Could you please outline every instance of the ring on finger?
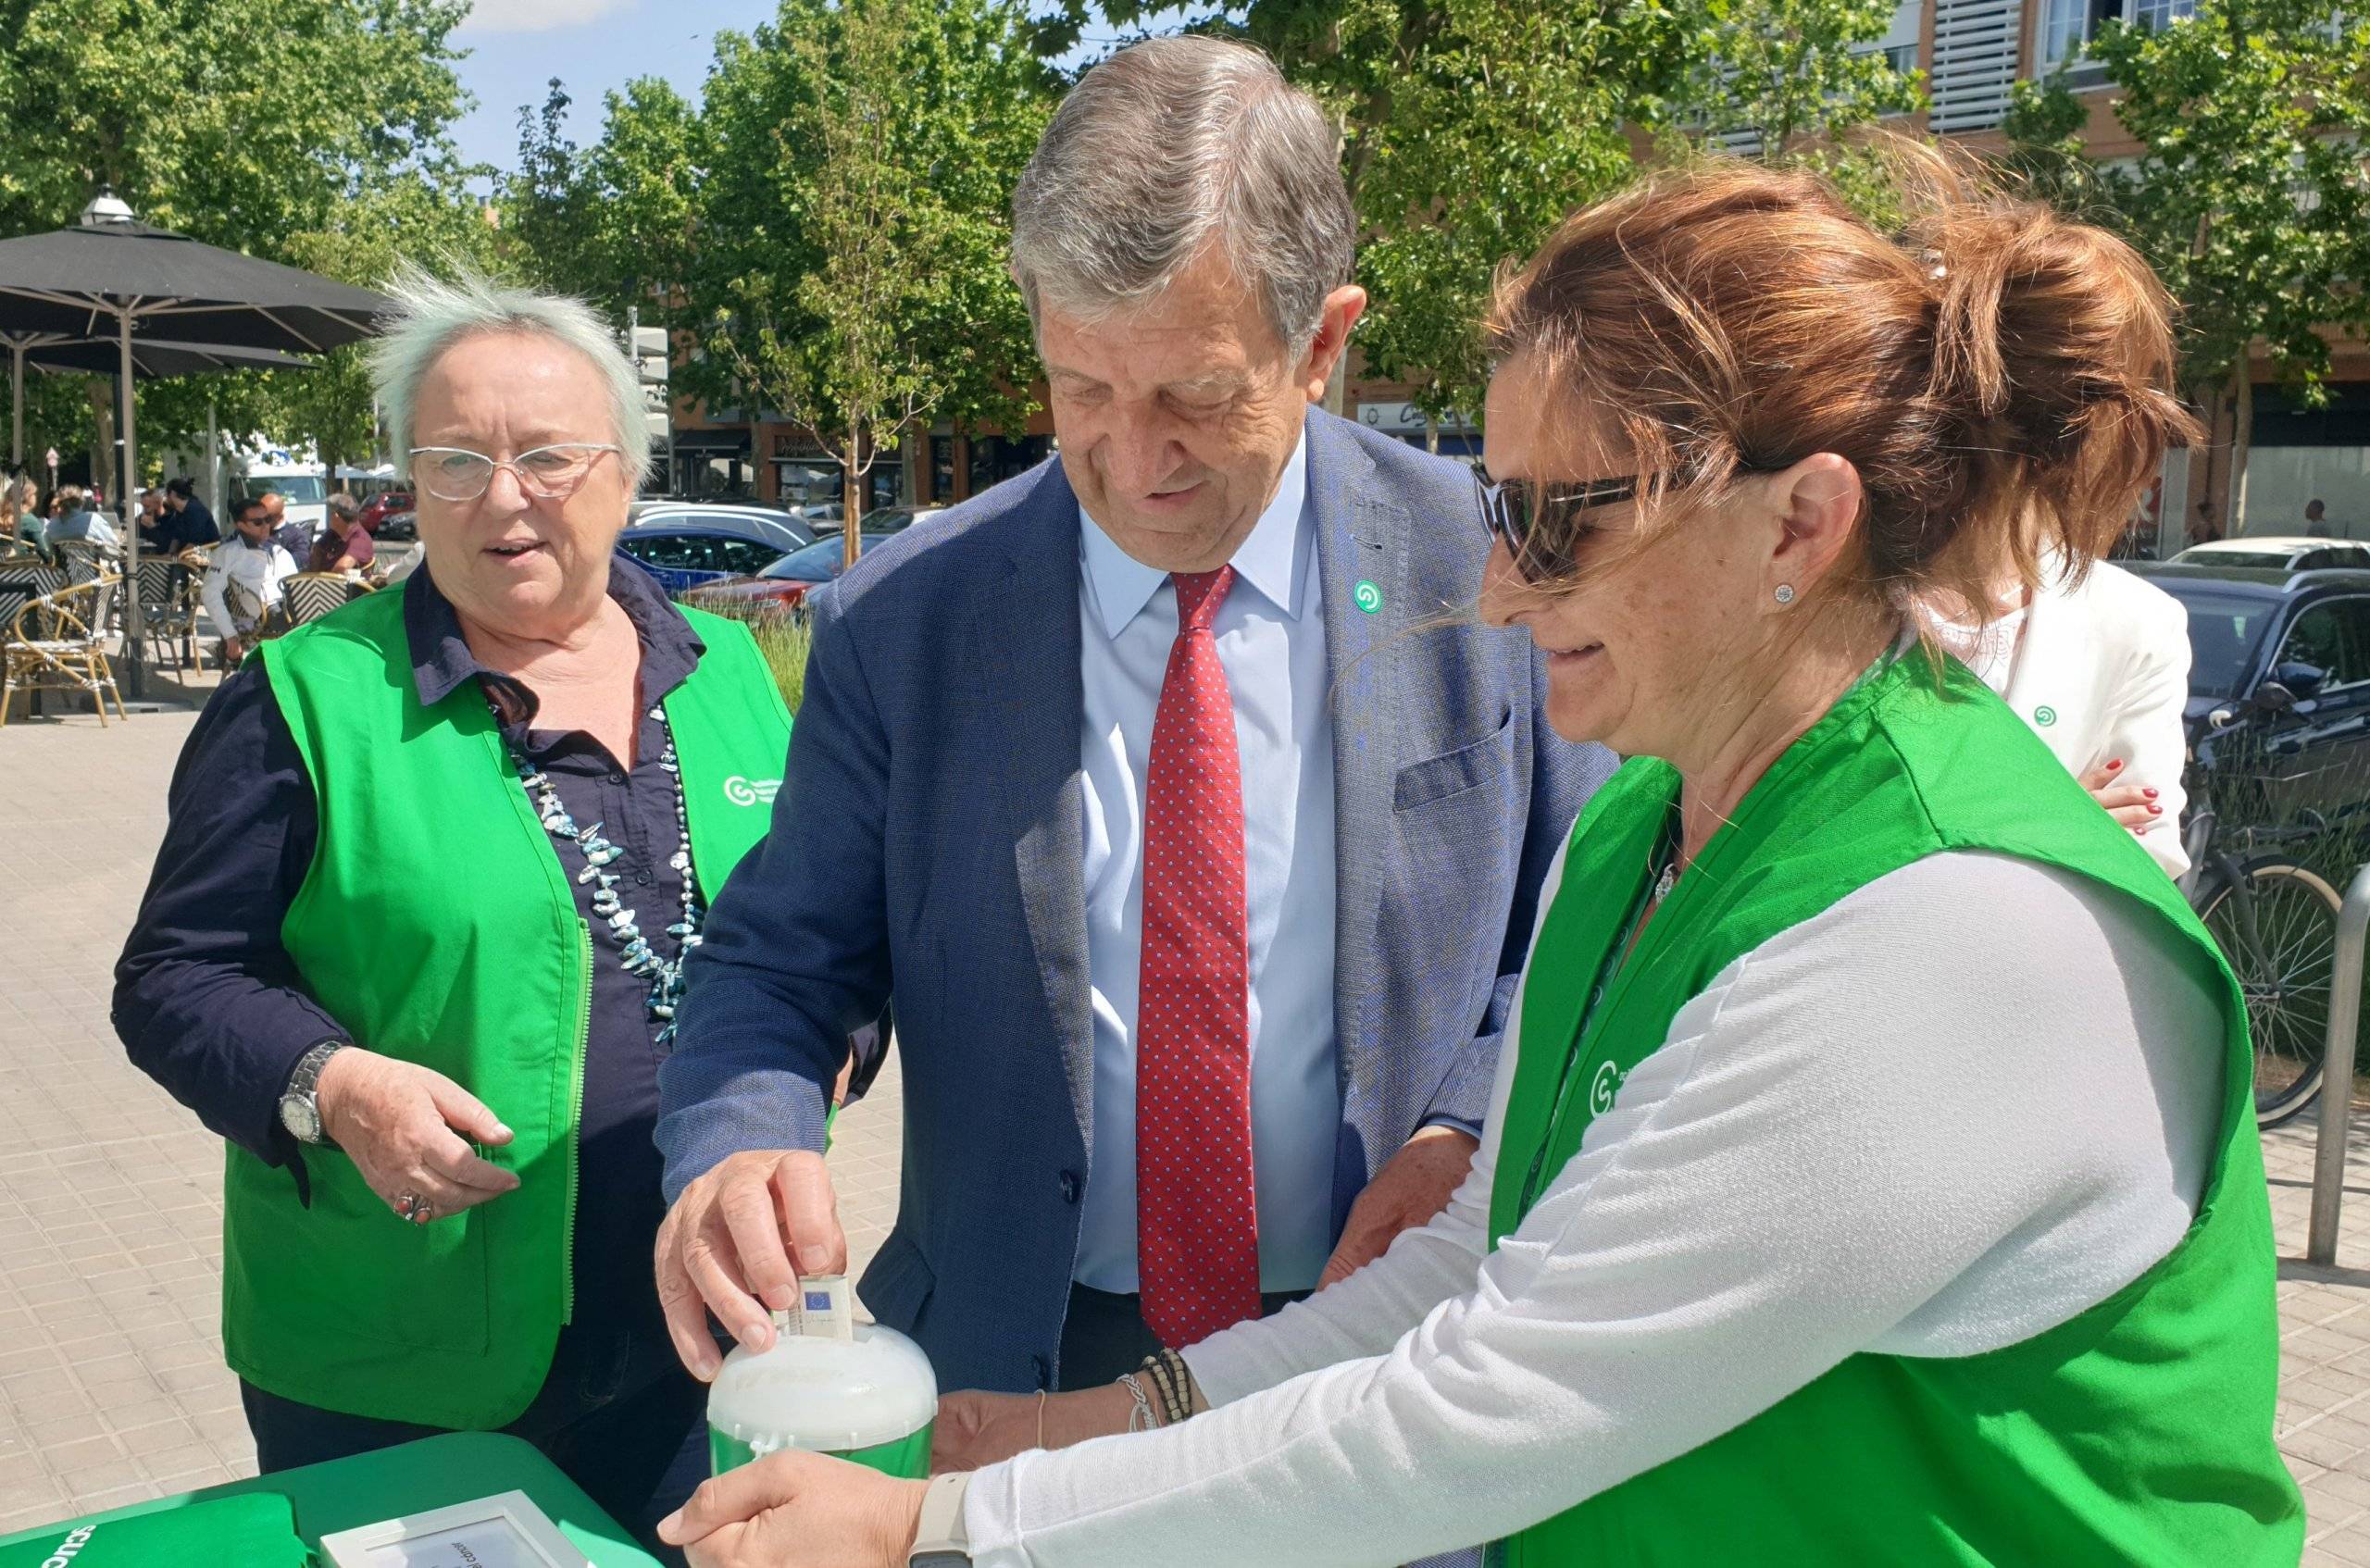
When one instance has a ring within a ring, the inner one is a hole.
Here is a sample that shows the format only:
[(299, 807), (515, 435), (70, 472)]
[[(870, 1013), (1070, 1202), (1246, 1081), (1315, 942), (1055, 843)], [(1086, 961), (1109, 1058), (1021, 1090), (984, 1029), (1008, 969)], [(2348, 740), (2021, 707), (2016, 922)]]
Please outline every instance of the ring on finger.
[(424, 1224), (433, 1217), (434, 1206), (431, 1201), (415, 1193), (407, 1191), (398, 1195), (394, 1203), (395, 1211), (400, 1217), (416, 1224)]

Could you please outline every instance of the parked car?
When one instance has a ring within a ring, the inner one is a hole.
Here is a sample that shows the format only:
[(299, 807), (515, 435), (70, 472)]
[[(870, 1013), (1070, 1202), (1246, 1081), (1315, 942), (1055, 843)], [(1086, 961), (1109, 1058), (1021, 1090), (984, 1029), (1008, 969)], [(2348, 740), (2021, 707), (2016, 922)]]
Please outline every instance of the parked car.
[(720, 579), (746, 576), (781, 558), (788, 552), (778, 543), (715, 531), (697, 524), (660, 524), (628, 529), (618, 540), (618, 548), (648, 568), (670, 594), (677, 595)]
[(387, 512), (370, 530), (378, 542), (398, 541), (406, 542), (417, 541), (417, 513), (407, 504), (402, 508)]
[[(782, 557), (752, 575), (710, 582), (683, 596), (686, 602), (704, 608), (745, 615), (760, 611), (798, 609), (814, 588), (836, 579), (844, 568), (844, 540), (833, 533)], [(890, 534), (862, 534), (860, 546), (867, 551), (888, 541)]]
[(381, 537), (381, 527), (392, 514), (412, 514), (416, 504), (414, 493), (405, 490), (387, 490), (373, 495), (364, 504), (360, 516), (361, 526), (375, 538)]
[[(876, 533), (885, 536), (900, 531), (915, 523), (935, 516), (948, 509), (942, 505), (932, 504), (917, 506), (898, 505), (877, 508), (865, 513), (861, 520), (863, 533), (867, 540)], [(818, 537), (826, 533), (838, 534), (844, 530), (843, 519), (836, 518), (830, 521), (815, 523), (814, 528)]]
[(798, 516), (783, 509), (718, 502), (667, 500), (648, 500), (633, 503), (629, 511), (628, 533), (654, 528), (692, 529), (721, 537), (740, 538), (771, 544), (785, 552), (812, 541), (818, 531)]
[(815, 534), (795, 516), (776, 509), (724, 504), (655, 501), (634, 503), (617, 546), (650, 569), (673, 595), (711, 581), (750, 574), (814, 540)]
[(2276, 776), (2264, 781), (2263, 809), (2276, 820), (2294, 820), (2313, 812), (2329, 823), (2370, 813), (2370, 569), (2286, 570), (2175, 562), (2129, 568), (2181, 602), (2188, 613), (2192, 656), (2188, 719), (2192, 745), (2221, 718), (2252, 708), (2264, 715), (2262, 753)]
[(2370, 568), (2370, 547), (2357, 541), (2291, 536), (2260, 536), (2219, 541), (2192, 545), (2175, 555), (2168, 564), (2228, 568), (2261, 568), (2286, 572), (2344, 567)]

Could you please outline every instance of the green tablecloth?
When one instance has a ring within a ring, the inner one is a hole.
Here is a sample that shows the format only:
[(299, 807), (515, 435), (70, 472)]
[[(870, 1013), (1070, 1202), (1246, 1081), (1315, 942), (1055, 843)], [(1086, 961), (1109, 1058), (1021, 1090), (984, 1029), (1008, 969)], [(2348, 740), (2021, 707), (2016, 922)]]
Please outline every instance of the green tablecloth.
[(0, 1537), (0, 1547), (48, 1537), (78, 1524), (174, 1509), (203, 1500), (260, 1490), (281, 1491), (293, 1502), (296, 1529), (308, 1545), (317, 1545), (320, 1536), (391, 1518), (443, 1507), (509, 1490), (524, 1490), (597, 1568), (658, 1568), (655, 1560), (634, 1544), (630, 1532), (612, 1520), (541, 1452), (521, 1439), (496, 1434), (462, 1433), (444, 1435), (366, 1454), (156, 1500)]

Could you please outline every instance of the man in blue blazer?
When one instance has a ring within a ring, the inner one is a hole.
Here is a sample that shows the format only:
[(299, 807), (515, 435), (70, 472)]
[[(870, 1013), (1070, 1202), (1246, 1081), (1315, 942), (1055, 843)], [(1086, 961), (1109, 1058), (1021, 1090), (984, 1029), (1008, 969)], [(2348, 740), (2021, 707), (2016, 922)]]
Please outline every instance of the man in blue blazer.
[(1346, 1273), (1439, 1211), (1469, 1164), (1544, 872), (1611, 757), (1553, 738), (1542, 716), (1543, 672), (1528, 643), (1472, 619), (1488, 546), (1469, 471), (1316, 410), (1366, 298), (1349, 280), (1353, 220), (1328, 123), (1256, 52), (1203, 38), (1141, 44), (1091, 70), (1056, 115), (1015, 198), (1015, 269), (1038, 325), (1060, 456), (879, 546), (815, 603), (813, 653), (770, 838), (736, 873), (709, 915), (661, 1098), (669, 1216), (658, 1244), (659, 1286), (685, 1363), (705, 1377), (717, 1365), (705, 1311), (747, 1344), (770, 1342), (763, 1305), (789, 1305), (796, 1276), (845, 1267), (818, 1150), (850, 1033), (893, 1001), (906, 1115), (901, 1213), (859, 1288), (873, 1314), (920, 1341), (944, 1387), (1023, 1391), (1097, 1383)]

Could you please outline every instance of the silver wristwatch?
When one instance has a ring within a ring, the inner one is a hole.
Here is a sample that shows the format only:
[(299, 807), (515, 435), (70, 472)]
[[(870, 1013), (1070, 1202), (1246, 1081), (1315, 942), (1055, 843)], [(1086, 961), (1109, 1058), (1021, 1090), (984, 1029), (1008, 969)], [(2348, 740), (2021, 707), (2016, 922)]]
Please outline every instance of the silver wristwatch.
[(933, 1477), (924, 1497), (915, 1541), (907, 1559), (908, 1568), (970, 1568), (972, 1562), (964, 1514), (969, 1472), (954, 1472)]
[(279, 1114), (282, 1126), (300, 1142), (310, 1145), (335, 1147), (323, 1129), (317, 1097), (318, 1084), (321, 1071), (331, 1056), (351, 1043), (341, 1039), (327, 1039), (315, 1045), (297, 1062), (280, 1102)]

